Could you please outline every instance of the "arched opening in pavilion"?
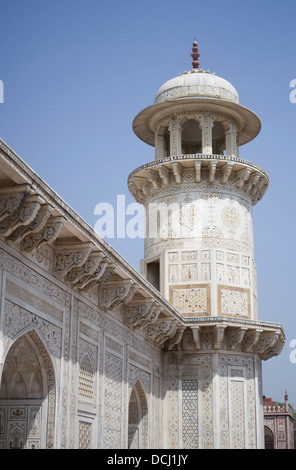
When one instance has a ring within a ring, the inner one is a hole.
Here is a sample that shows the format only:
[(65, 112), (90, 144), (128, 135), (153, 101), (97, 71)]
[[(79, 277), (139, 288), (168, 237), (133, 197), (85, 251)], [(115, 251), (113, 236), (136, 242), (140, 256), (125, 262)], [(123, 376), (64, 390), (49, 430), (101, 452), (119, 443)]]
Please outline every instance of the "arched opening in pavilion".
[(37, 449), (54, 448), (54, 428), (56, 397), (56, 391), (53, 365), (46, 348), (35, 330), (31, 330), (18, 338), (11, 346), (8, 352), (4, 363), (0, 389), (0, 448), (7, 449)]

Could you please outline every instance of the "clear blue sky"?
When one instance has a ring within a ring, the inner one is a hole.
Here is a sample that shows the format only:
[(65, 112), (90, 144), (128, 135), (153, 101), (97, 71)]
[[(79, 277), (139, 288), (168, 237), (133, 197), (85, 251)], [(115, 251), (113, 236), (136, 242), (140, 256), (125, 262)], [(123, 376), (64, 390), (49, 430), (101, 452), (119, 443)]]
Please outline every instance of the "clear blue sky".
[[(254, 141), (241, 148), (241, 156), (262, 166), (270, 175), (270, 186), (264, 198), (254, 209), (254, 230), (259, 296), (259, 318), (263, 320), (283, 323), (286, 334), (286, 345), (281, 355), (263, 364), (264, 380), (264, 394), (281, 402), (286, 388), (291, 403), (296, 405), (296, 365), (289, 362), (289, 342), (296, 337), (295, 278), (295, 235), (296, 105), (289, 101), (289, 82), (296, 77), (296, 0), (273, 2), (265, 0), (243, 2), (214, 0), (210, 2), (162, 0), (141, 1), (55, 0), (1, 0), (0, 55), (0, 77), (5, 87), (5, 103), (0, 105), (0, 136), (91, 225), (95, 224), (94, 206), (100, 202), (116, 203), (116, 194), (125, 194), (127, 203), (134, 202), (127, 189), (127, 177), (132, 170), (154, 158), (153, 149), (137, 139), (132, 130), (132, 120), (139, 111), (153, 102), (156, 91), (164, 82), (191, 67), (190, 55), (193, 38), (197, 38), (201, 55), (200, 66), (228, 79), (238, 90), (241, 104), (254, 110), (262, 120), (262, 131)], [(143, 240), (114, 240), (110, 243), (138, 270), (143, 253)]]

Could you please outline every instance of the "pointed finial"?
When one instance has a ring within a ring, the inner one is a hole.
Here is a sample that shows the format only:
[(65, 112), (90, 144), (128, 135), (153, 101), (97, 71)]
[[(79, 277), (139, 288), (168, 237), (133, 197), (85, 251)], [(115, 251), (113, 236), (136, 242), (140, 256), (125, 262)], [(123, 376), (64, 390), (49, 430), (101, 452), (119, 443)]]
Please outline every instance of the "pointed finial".
[(191, 56), (193, 59), (192, 65), (193, 69), (198, 69), (199, 67), (199, 63), (198, 59), (200, 56), (200, 54), (198, 52), (198, 47), (197, 42), (195, 37), (194, 39), (192, 50), (192, 52)]

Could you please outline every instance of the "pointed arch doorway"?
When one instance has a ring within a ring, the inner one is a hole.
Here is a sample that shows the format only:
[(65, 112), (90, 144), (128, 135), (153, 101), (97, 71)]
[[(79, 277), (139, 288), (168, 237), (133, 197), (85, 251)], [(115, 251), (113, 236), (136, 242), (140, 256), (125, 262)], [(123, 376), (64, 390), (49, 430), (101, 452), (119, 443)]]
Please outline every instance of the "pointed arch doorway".
[(138, 380), (131, 391), (129, 403), (128, 422), (128, 449), (143, 449), (148, 448), (148, 409), (146, 395), (142, 383)]
[(12, 345), (9, 350), (4, 363), (0, 388), (0, 448), (7, 449), (24, 449), (53, 448), (56, 392), (54, 372), (51, 360), (40, 338), (35, 330), (31, 330), (18, 338)]

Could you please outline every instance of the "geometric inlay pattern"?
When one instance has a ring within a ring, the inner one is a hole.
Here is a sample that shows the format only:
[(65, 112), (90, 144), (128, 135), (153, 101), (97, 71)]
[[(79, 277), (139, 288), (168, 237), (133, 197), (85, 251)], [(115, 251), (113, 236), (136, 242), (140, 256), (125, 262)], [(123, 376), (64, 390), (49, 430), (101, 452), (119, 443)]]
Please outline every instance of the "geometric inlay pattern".
[(236, 380), (231, 380), (230, 394), (231, 416), (231, 449), (245, 449), (245, 437), (244, 414), (244, 382)]
[(237, 291), (225, 289), (221, 289), (221, 314), (226, 314), (237, 315), (248, 316), (248, 296), (246, 292)]
[(80, 421), (79, 419), (79, 449), (91, 449), (91, 443), (92, 425), (90, 422)]
[(105, 358), (104, 392), (104, 401), (105, 405), (104, 410), (104, 448), (110, 449), (121, 448), (121, 420), (122, 412), (121, 414), (122, 404), (122, 360), (119, 358), (107, 352), (106, 351)]
[(198, 449), (198, 381), (189, 379), (190, 380), (182, 380), (182, 427), (183, 449)]
[(93, 398), (94, 386), (94, 372), (92, 364), (88, 355), (87, 353), (82, 360), (80, 365), (79, 376), (79, 394), (87, 398), (91, 399)]
[(221, 216), (224, 224), (231, 229), (237, 228), (240, 223), (240, 219), (239, 214), (236, 208), (231, 205), (227, 205), (223, 210)]
[(173, 300), (172, 302), (175, 308), (181, 313), (207, 313), (207, 288), (192, 288), (188, 289), (184, 288), (184, 289), (172, 289), (173, 296)]

